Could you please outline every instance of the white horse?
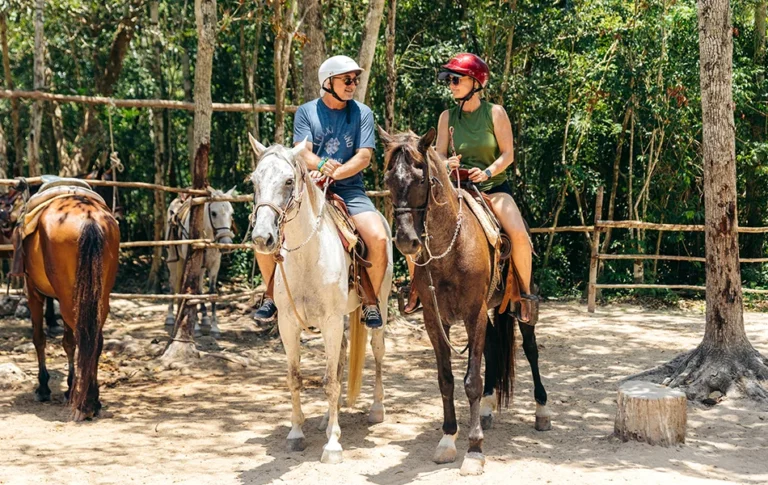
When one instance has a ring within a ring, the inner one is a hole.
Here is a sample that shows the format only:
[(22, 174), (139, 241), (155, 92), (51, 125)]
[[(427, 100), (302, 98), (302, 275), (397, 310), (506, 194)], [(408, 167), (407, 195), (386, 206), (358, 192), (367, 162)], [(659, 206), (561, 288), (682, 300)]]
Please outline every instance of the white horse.
[[(215, 201), (204, 204), (204, 228), (201, 237), (205, 239), (211, 239), (216, 242), (228, 244), (233, 242), (234, 235), (232, 231), (233, 208), (230, 202)], [(180, 198), (176, 198), (170, 203), (167, 213), (165, 236), (166, 240), (189, 239), (190, 223), (189, 202), (184, 203)], [(177, 246), (169, 246), (166, 251), (166, 262), (169, 270), (171, 291), (178, 294), (181, 288), (185, 260), (189, 249), (187, 244)], [(220, 266), (222, 253), (219, 249), (206, 248), (204, 258), (203, 269), (200, 276), (200, 288), (203, 288), (204, 278), (207, 272), (209, 282), (209, 294), (215, 294), (217, 290), (217, 278)], [(202, 316), (202, 326), (196, 322), (194, 331), (195, 335), (200, 335), (202, 330), (217, 338), (221, 335), (216, 314), (216, 301), (211, 301), (211, 318), (208, 317), (205, 303), (200, 303), (200, 309)], [(171, 327), (175, 322), (174, 305), (172, 300), (169, 304), (165, 324)], [(233, 193), (234, 187), (225, 193), (211, 188), (207, 189), (213, 197), (230, 197)]]
[[(278, 308), (278, 327), (288, 361), (288, 381), (292, 402), (291, 429), (287, 437), (290, 450), (301, 451), (305, 446), (302, 425), (305, 419), (301, 408), (300, 337), (303, 326), (311, 325), (319, 329), (324, 340), (326, 360), (325, 391), (328, 402), (328, 411), (320, 426), (326, 429), (327, 440), (320, 461), (324, 463), (339, 463), (342, 459), (338, 413), (346, 348), (345, 315), (349, 315), (350, 349), (347, 391), (347, 406), (353, 406), (359, 394), (364, 360), (367, 329), (361, 321), (361, 303), (357, 293), (348, 287), (351, 258), (344, 249), (331, 216), (324, 208), (326, 204), (322, 191), (314, 184), (300, 155), (302, 147), (290, 149), (278, 144), (266, 148), (249, 135), (251, 145), (260, 161), (251, 176), (254, 187), (253, 240), (256, 250), (263, 254), (277, 254), (285, 260), (274, 272), (274, 299)], [(384, 330), (388, 316), (387, 306), (392, 278), (392, 245), (388, 244), (388, 268), (379, 293), (383, 326), (372, 331), (371, 345), (375, 359), (375, 381), (373, 401), (368, 418), (369, 423), (383, 422), (385, 412), (383, 404), (382, 363), (384, 352)], [(382, 215), (381, 220), (391, 241), (391, 229)]]

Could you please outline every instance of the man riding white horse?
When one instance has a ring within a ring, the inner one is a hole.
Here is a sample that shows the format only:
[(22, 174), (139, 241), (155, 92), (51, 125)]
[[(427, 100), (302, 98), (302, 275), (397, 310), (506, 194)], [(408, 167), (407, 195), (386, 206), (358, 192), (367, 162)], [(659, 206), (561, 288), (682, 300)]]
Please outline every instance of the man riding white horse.
[[(371, 264), (366, 270), (376, 294), (373, 301), (364, 301), (363, 316), (366, 325), (372, 329), (382, 326), (382, 317), (377, 303), (378, 293), (384, 279), (387, 263), (387, 234), (374, 205), (365, 193), (362, 172), (370, 164), (375, 146), (373, 113), (367, 106), (352, 99), (359, 80), (359, 75), (363, 71), (353, 59), (345, 56), (334, 56), (323, 62), (318, 73), (321, 97), (300, 106), (294, 118), (294, 146), (306, 143), (302, 156), (308, 168), (331, 180), (333, 184), (330, 190), (343, 199), (362, 239), (368, 249), (367, 258)], [(253, 315), (257, 321), (266, 322), (274, 320), (277, 310), (271, 290), (275, 264), (273, 257), (256, 253), (258, 264), (268, 288), (261, 306)]]

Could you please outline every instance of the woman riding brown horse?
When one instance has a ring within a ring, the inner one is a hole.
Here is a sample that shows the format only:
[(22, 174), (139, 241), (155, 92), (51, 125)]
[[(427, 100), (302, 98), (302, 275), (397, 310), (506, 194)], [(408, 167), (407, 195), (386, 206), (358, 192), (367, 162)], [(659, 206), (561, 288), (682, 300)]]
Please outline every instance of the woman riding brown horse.
[[(38, 377), (39, 385), (34, 394), (38, 401), (50, 401), (49, 375), (45, 363), (46, 338), (43, 328), (43, 304), (47, 296), (59, 299), (62, 318), (66, 325), (63, 341), (69, 364), (68, 390), (65, 394), (73, 410), (73, 418), (78, 421), (97, 415), (101, 407), (97, 378), (98, 362), (103, 346), (102, 328), (109, 312), (109, 296), (115, 282), (118, 264), (120, 234), (117, 222), (107, 207), (96, 198), (79, 195), (53, 198), (40, 212), (34, 228), (25, 237), (22, 244), (27, 296), (33, 327), (33, 338), (38, 360), (39, 372)], [(75, 348), (78, 356), (75, 366)]]
[[(451, 324), (463, 322), (468, 336), (468, 367), (464, 380), (465, 390), (470, 403), (469, 449), (461, 469), (462, 474), (482, 474), (485, 459), (482, 451), (483, 433), (492, 423), (492, 415), (484, 397), (493, 398), (494, 390), (500, 402), (508, 405), (514, 384), (514, 317), (507, 312), (500, 312), (501, 292), (492, 290), (492, 249), (479, 222), (454, 187), (436, 151), (431, 146), (436, 134), (432, 128), (422, 139), (410, 132), (391, 136), (380, 129), (380, 135), (386, 147), (385, 157), (387, 170), (385, 181), (392, 199), (396, 222), (396, 245), (403, 254), (414, 259), (416, 266), (413, 282), (422, 300), (425, 326), (436, 355), (439, 383), (444, 409), (443, 435), (433, 459), (438, 463), (453, 462), (456, 456), (455, 440), (458, 433), (453, 397), (454, 388), (451, 358), (452, 347), (448, 339)], [(537, 429), (549, 429), (549, 419), (545, 414), (546, 395), (539, 376), (534, 326), (520, 325), (524, 340), (523, 347), (533, 370), (537, 408)], [(486, 360), (485, 387), (480, 373), (483, 354)], [(490, 322), (487, 314), (488, 308), (494, 308), (494, 322)], [(484, 413), (482, 408), (488, 407), (488, 413)]]

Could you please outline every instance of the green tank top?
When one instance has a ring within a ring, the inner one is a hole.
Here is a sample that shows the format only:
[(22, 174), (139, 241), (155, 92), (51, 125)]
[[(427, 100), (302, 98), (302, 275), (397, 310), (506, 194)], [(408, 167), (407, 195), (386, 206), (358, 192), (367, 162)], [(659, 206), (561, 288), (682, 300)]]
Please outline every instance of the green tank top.
[[(500, 157), (500, 150), (495, 136), (492, 115), (492, 104), (483, 99), (479, 108), (472, 112), (463, 112), (459, 119), (459, 106), (449, 109), (449, 127), (454, 127), (453, 141), (457, 155), (461, 155), (461, 165), (468, 168), (475, 167), (484, 170), (494, 163)], [(507, 179), (505, 171), (478, 185), (480, 190), (485, 192), (504, 183)], [(450, 143), (449, 142), (448, 155), (452, 156)]]

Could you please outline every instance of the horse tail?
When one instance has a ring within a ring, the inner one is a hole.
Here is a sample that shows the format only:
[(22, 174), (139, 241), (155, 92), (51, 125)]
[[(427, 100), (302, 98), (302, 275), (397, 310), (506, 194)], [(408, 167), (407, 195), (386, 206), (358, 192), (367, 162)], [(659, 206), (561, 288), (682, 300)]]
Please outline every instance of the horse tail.
[(362, 381), (362, 377), (366, 353), (367, 331), (367, 327), (361, 322), (362, 316), (362, 310), (360, 306), (349, 315), (350, 329), (349, 356), (349, 364), (347, 388), (347, 406), (354, 406), (360, 393)]
[(73, 410), (79, 409), (85, 402), (90, 385), (96, 375), (99, 355), (101, 346), (99, 341), (100, 337), (99, 318), (102, 310), (101, 301), (103, 290), (102, 284), (103, 270), (103, 256), (105, 244), (105, 237), (102, 229), (95, 221), (91, 220), (84, 224), (83, 229), (78, 241), (78, 260), (76, 272), (76, 284), (74, 294), (74, 305), (76, 326), (75, 330), (78, 349), (77, 365), (78, 371), (77, 378), (72, 391), (71, 402)]
[(494, 386), (499, 406), (509, 407), (514, 389), (515, 367), (515, 319), (506, 312), (500, 313), (497, 307), (494, 312), (493, 334), (495, 338), (486, 340), (486, 345), (495, 345), (493, 362), (487, 362), (486, 365), (493, 365), (495, 372), (491, 373), (495, 378)]

